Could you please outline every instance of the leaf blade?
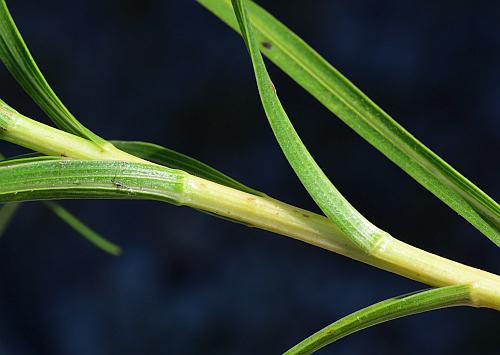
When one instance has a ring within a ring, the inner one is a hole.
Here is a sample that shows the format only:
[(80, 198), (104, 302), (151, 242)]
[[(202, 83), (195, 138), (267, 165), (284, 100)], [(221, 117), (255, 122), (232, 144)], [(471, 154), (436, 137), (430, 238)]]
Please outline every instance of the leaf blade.
[(358, 311), (346, 316), (315, 333), (283, 354), (289, 355), (310, 354), (336, 341), (353, 333), (384, 322), (407, 316), (443, 308), (458, 306), (470, 306), (470, 288), (466, 285), (456, 285), (418, 292), (389, 299), (364, 308)]
[(101, 146), (107, 146), (109, 143), (89, 130), (76, 119), (58, 97), (47, 82), (33, 58), (14, 21), (10, 13), (5, 0), (0, 0), (0, 59), (4, 64), (12, 75), (28, 94), (38, 105), (52, 120), (57, 126), (63, 130), (88, 139)]
[[(58, 203), (51, 201), (44, 201), (44, 205), (62, 220), (91, 243), (103, 251), (115, 256), (122, 254), (122, 249), (117, 245), (107, 240), (99, 234), (86, 225), (70, 212)], [(26, 163), (36, 161), (43, 161), (60, 160), (60, 158), (48, 157), (41, 156), (37, 153), (31, 153), (5, 160), (5, 158), (0, 152), (0, 167), (8, 165), (12, 166), (16, 164)], [(21, 205), (21, 202), (11, 202), (0, 207), (0, 237), (3, 235), (10, 221)], [(17, 159), (17, 161), (12, 161)]]
[(257, 83), (259, 93), (264, 110), (276, 138), (289, 163), (304, 186), (316, 203), (325, 214), (339, 229), (343, 231), (352, 243), (368, 254), (379, 239), (388, 234), (375, 226), (354, 208), (330, 181), (315, 161), (299, 137), (282, 106), (269, 76), (257, 43), (254, 38), (252, 26), (249, 22), (246, 7), (244, 0), (232, 0), (233, 6), (251, 58)]
[(185, 172), (152, 164), (123, 162), (119, 161), (69, 160), (56, 157), (34, 157), (28, 158), (0, 163), (0, 202), (73, 199), (78, 198), (144, 199), (164, 201), (179, 205), (183, 192)]
[(230, 187), (259, 196), (265, 196), (265, 194), (249, 187), (230, 177), (202, 162), (186, 155), (165, 147), (150, 143), (134, 141), (111, 141), (115, 147), (138, 157), (173, 169), (177, 169), (185, 171), (193, 175)]
[[(414, 179), (473, 225), (498, 246), (500, 246), (500, 207), (498, 203), (452, 167), (403, 128), (299, 37), (270, 14), (252, 1), (247, 1), (250, 19), (255, 29), (256, 40), (261, 43), (261, 51), (273, 62), (334, 114)], [(231, 0), (196, 0), (238, 32), (239, 27), (231, 6)]]
[(111, 255), (116, 256), (120, 255), (122, 251), (121, 247), (107, 240), (85, 224), (60, 204), (52, 201), (44, 201), (44, 205), (63, 221), (84, 238), (99, 249)]

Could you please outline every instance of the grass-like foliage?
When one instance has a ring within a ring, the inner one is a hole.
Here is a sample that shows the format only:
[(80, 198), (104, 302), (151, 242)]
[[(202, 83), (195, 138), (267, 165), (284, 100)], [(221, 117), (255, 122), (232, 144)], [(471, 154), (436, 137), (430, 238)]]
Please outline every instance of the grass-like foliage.
[(52, 120), (56, 125), (65, 131), (87, 138), (93, 141), (97, 144), (106, 145), (106, 141), (96, 135), (81, 124), (71, 113), (56, 95), (42, 74), (32, 57), (26, 45), (17, 28), (4, 0), (0, 1), (0, 35), (2, 39), (0, 42), (0, 55), (4, 64), (22, 87)]
[[(392, 161), (445, 203), (465, 218), (500, 247), (500, 207), (495, 201), (409, 133), (299, 37), (266, 11), (252, 1), (247, 1), (249, 17), (253, 27), (252, 31), (261, 51), (272, 61), (327, 108)], [(231, 0), (197, 0), (234, 29), (240, 31), (239, 26), (231, 6)]]
[(389, 299), (383, 301), (362, 309), (347, 316), (322, 329), (289, 350), (284, 354), (309, 354), (318, 350), (348, 335), (360, 330), (391, 320), (398, 318), (431, 310), (468, 304), (469, 294), (468, 286), (460, 285), (422, 291)]
[(300, 139), (281, 103), (267, 71), (262, 54), (266, 56), (331, 111), (381, 152), (483, 233), (499, 247), (500, 243), (500, 209), (497, 203), (409, 133), (336, 70), (295, 34), (263, 9), (250, 0), (197, 0), (241, 34), (250, 56), (262, 105), (276, 139), (293, 170), (325, 216), (318, 215), (276, 200), (233, 179), (200, 161), (170, 149), (146, 142), (109, 141), (92, 132), (76, 119), (58, 98), (37, 66), (11, 16), (4, 0), (0, 0), (0, 59), (24, 89), (52, 120), (58, 128), (51, 127), (23, 115), (0, 99), (0, 138), (34, 151), (22, 156), (0, 159), (0, 203), (0, 235), (3, 234), (22, 201), (42, 201), (53, 212), (82, 236), (102, 250), (113, 255), (121, 254), (121, 248), (106, 240), (58, 203), (50, 200), (75, 199), (147, 199), (188, 206), (213, 215), (294, 238), (424, 283), (436, 288), (386, 300), (360, 310), (335, 322), (288, 350), (286, 354), (304, 354), (313, 352), (356, 331), (397, 318), (436, 309), (455, 306), (485, 307), (500, 310), (500, 276), (437, 256), (404, 243), (375, 226), (353, 207), (323, 172)]

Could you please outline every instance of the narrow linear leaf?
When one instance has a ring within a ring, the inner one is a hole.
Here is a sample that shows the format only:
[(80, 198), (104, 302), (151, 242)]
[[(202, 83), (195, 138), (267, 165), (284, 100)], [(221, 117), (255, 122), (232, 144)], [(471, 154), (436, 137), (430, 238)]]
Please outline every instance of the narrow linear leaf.
[[(149, 164), (142, 164), (113, 161), (90, 161), (68, 160), (57, 157), (32, 157), (22, 159), (0, 162), (0, 202), (75, 199), (104, 199), (155, 200), (167, 202), (176, 205), (184, 204), (183, 197), (184, 177), (187, 172)], [(244, 222), (203, 210), (197, 209), (202, 212), (237, 223), (244, 224)], [(62, 217), (68, 216), (63, 213)]]
[(71, 160), (54, 157), (25, 158), (17, 161), (0, 162), (0, 202), (73, 199), (83, 198), (130, 199), (144, 199), (164, 201), (178, 205), (182, 204), (183, 184), (186, 173), (182, 171), (145, 163), (132, 163), (117, 161)]
[[(226, 175), (204, 163), (186, 155), (164, 147), (155, 144), (144, 142), (120, 141), (110, 141), (115, 147), (135, 156), (154, 163), (165, 166), (169, 168), (182, 170), (194, 175), (232, 188), (258, 196), (266, 196), (266, 194), (251, 188)], [(26, 162), (26, 159), (36, 158), (35, 161), (40, 158), (50, 160), (60, 160), (62, 157), (46, 156), (35, 152), (11, 157), (0, 162), (0, 167), (2, 164), (12, 164), (12, 161), (19, 162)]]
[(233, 5), (252, 61), (260, 97), (267, 117), (278, 142), (288, 161), (304, 186), (317, 204), (329, 219), (348, 236), (352, 243), (364, 251), (369, 252), (373, 244), (385, 233), (371, 223), (352, 206), (333, 185), (312, 157), (296, 132), (280, 102), (267, 71), (257, 43), (253, 35), (253, 29), (248, 20), (244, 0), (233, 0)]
[(60, 218), (82, 236), (97, 247), (105, 252), (115, 256), (122, 254), (122, 249), (115, 244), (107, 240), (100, 235), (82, 222), (70, 212), (58, 203), (51, 201), (45, 201), (44, 204), (56, 215)]
[[(119, 255), (122, 251), (120, 247), (107, 240), (87, 226), (57, 202), (45, 201), (44, 204), (59, 217), (85, 238), (102, 250), (113, 255)], [(40, 157), (40, 153), (32, 153), (17, 157), (17, 162), (15, 157), (8, 160), (0, 153), (0, 166), (20, 164), (35, 161), (41, 161), (60, 160), (60, 158), (50, 157)], [(0, 207), (0, 237), (1, 237), (13, 216), (19, 208), (21, 204), (20, 202), (11, 202)]]
[[(247, 1), (250, 20), (253, 26), (255, 39), (260, 45), (260, 50), (272, 61), (327, 108), (336, 115), (361, 136), (422, 185), (467, 220), (500, 247), (500, 205), (489, 196), (414, 137), (371, 100), (299, 37), (270, 14), (252, 1)], [(220, 18), (235, 30), (239, 31), (239, 26), (231, 5), (231, 0), (196, 0)]]
[(0, 237), (2, 237), (11, 221), (20, 206), (20, 202), (13, 202), (11, 203), (7, 203), (2, 206), (0, 206)]
[(342, 338), (360, 330), (388, 321), (407, 316), (443, 308), (458, 306), (470, 306), (470, 291), (469, 286), (463, 285), (457, 285), (423, 291), (385, 300), (355, 312), (322, 329), (284, 353), (288, 355), (310, 354)]
[(70, 112), (57, 96), (46, 80), (35, 62), (22, 37), (7, 7), (5, 0), (0, 0), (0, 58), (12, 75), (28, 94), (51, 119), (60, 128), (66, 131), (91, 140), (95, 143), (101, 146), (106, 146), (110, 144), (92, 132), (82, 125)]
[(191, 174), (238, 190), (260, 196), (264, 196), (265, 194), (249, 187), (213, 168), (208, 165), (188, 156), (170, 149), (154, 144), (143, 142), (119, 141), (111, 141), (114, 146), (128, 153), (149, 161), (174, 169), (179, 169), (187, 172)]

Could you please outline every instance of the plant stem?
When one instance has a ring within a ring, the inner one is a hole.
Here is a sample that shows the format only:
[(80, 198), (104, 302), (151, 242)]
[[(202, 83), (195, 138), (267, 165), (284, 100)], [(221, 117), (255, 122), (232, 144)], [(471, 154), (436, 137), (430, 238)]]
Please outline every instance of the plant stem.
[(104, 146), (99, 146), (91, 141), (46, 125), (22, 115), (8, 106), (0, 100), (0, 138), (44, 154), (79, 159), (116, 160), (135, 162), (146, 162), (146, 161), (117, 149), (110, 143)]
[[(246, 2), (253, 34), (260, 45), (260, 50), (278, 67), (345, 123), (423, 186), (462, 216), (500, 247), (500, 207), (493, 199), (453, 168), (395, 121), (297, 35), (260, 6), (253, 1), (247, 0)], [(230, 0), (196, 0), (235, 30), (241, 32), (232, 4)]]
[[(182, 185), (179, 196), (165, 196), (177, 203), (199, 209), (249, 225), (297, 239), (346, 256), (354, 259), (432, 286), (444, 286), (462, 284), (471, 286), (470, 304), (479, 307), (486, 307), (500, 310), (500, 276), (452, 261), (417, 248), (400, 241), (385, 233), (368, 253), (354, 248), (347, 237), (325, 217), (284, 203), (268, 197), (260, 197), (218, 184), (186, 173), (182, 173)], [(103, 160), (116, 160), (134, 163), (153, 164), (121, 151), (111, 145), (105, 150), (89, 141), (32, 120), (5, 106), (0, 103), (0, 138), (38, 151), (45, 154), (63, 156), (78, 159)], [(168, 190), (168, 181), (163, 184)], [(178, 170), (170, 170), (174, 173)]]
[(471, 286), (471, 303), (478, 307), (487, 307), (500, 310), (500, 276), (452, 261), (412, 246), (396, 239), (387, 234), (381, 238), (369, 254), (353, 248), (348, 238), (325, 217), (295, 207), (267, 197), (262, 198), (241, 192), (212, 182), (188, 175), (185, 182), (184, 194), (187, 198), (182, 204), (201, 209), (263, 229), (300, 240), (417, 281), (437, 287), (462, 284)]
[(190, 175), (184, 178), (183, 200), (179, 202), (184, 205), (210, 212), (216, 215), (242, 222), (246, 225), (262, 229), (294, 238), (319, 247), (356, 259), (361, 258), (363, 252), (354, 247), (345, 234), (341, 231), (325, 217), (297, 207), (290, 205), (269, 197), (259, 197)]

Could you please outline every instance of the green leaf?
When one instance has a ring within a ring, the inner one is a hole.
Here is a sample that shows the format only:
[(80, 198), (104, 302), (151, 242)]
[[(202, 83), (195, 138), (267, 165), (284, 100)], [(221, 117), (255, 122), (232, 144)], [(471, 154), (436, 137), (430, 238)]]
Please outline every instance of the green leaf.
[(174, 169), (179, 169), (187, 172), (193, 175), (224, 185), (245, 192), (259, 196), (266, 196), (263, 193), (246, 186), (232, 178), (209, 166), (195, 159), (183, 154), (167, 148), (154, 144), (143, 142), (119, 141), (112, 141), (114, 146), (128, 153), (149, 161)]
[[(251, 1), (247, 1), (250, 22), (252, 23), (256, 42), (260, 43), (260, 50), (273, 62), (326, 107), (334, 113), (361, 136), (417, 181), (476, 227), (496, 244), (500, 247), (500, 206), (494, 200), (454, 169), (402, 127), (293, 32), (266, 11)], [(234, 29), (239, 31), (239, 26), (234, 14), (230, 0), (196, 0)]]
[(150, 164), (113, 161), (69, 160), (56, 157), (37, 157), (10, 161), (0, 162), (0, 202), (25, 201), (56, 199), (103, 198), (112, 199), (144, 199), (164, 201), (178, 205), (182, 203), (185, 172)]
[[(87, 226), (62, 206), (55, 202), (46, 201), (45, 204), (48, 208), (90, 242), (109, 254), (116, 255), (121, 254), (121, 248), (118, 246), (108, 241), (100, 235)], [(60, 160), (60, 158), (52, 157), (40, 157), (40, 153), (31, 153), (6, 160), (4, 156), (0, 153), (0, 166), (13, 165), (23, 163), (56, 160)], [(0, 207), (0, 237), (1, 237), (13, 216), (20, 206), (20, 202), (11, 202)]]
[[(258, 196), (266, 196), (265, 194), (249, 187), (228, 176), (204, 163), (186, 155), (164, 147), (151, 143), (132, 141), (110, 141), (115, 147), (135, 156), (169, 168), (182, 170), (199, 177), (248, 193)], [(61, 157), (47, 156), (43, 156), (39, 153), (34, 152), (16, 156), (0, 161), (0, 167), (2, 163), (9, 164), (13, 161), (24, 162), (28, 159), (33, 158), (41, 158), (49, 160), (59, 160)]]
[(257, 43), (254, 38), (252, 26), (248, 22), (246, 7), (243, 0), (233, 0), (233, 4), (242, 32), (252, 60), (258, 88), (262, 103), (267, 117), (280, 146), (293, 169), (311, 196), (325, 214), (339, 229), (343, 231), (356, 246), (369, 253), (372, 246), (384, 232), (376, 227), (367, 220), (348, 202), (329, 180), (307, 150), (290, 121), (279, 100), (266, 68)]
[[(110, 141), (115, 147), (135, 156), (148, 161), (174, 169), (179, 169), (187, 172), (191, 174), (241, 191), (259, 196), (266, 196), (265, 194), (249, 187), (213, 168), (208, 165), (188, 156), (170, 149), (154, 144), (143, 142), (119, 141)], [(32, 157), (35, 161), (40, 159), (55, 160), (60, 160), (60, 157), (48, 156), (41, 156), (41, 154), (36, 152), (15, 156), (0, 162), (0, 166), (3, 164), (9, 164), (29, 161)]]
[(18, 202), (14, 202), (10, 203), (7, 203), (0, 207), (0, 237), (4, 234), (7, 228), (19, 207), (20, 207), (20, 203)]
[(70, 112), (57, 96), (46, 80), (35, 62), (14, 22), (6, 4), (5, 0), (0, 0), (0, 58), (10, 72), (22, 87), (59, 128), (74, 134), (91, 140), (95, 143), (101, 146), (106, 146), (110, 144), (90, 131), (79, 122)]
[(86, 225), (61, 205), (55, 202), (49, 201), (45, 201), (44, 204), (55, 214), (65, 222), (77, 232), (91, 243), (100, 249), (112, 255), (120, 255), (122, 251), (120, 247), (104, 238)]
[(470, 291), (468, 286), (462, 285), (457, 285), (423, 291), (393, 298), (383, 301), (362, 309), (347, 316), (324, 328), (309, 337), (286, 352), (287, 355), (310, 354), (346, 336), (363, 329), (388, 321), (406, 316), (447, 307), (470, 305)]
[[(60, 199), (89, 199), (93, 198), (120, 199), (139, 199), (163, 201), (177, 205), (190, 205), (188, 201), (184, 201), (184, 177), (188, 174), (184, 171), (150, 164), (109, 161), (68, 160), (60, 157), (46, 156), (36, 157), (31, 156), (24, 158), (0, 162), (0, 202), (19, 201), (30, 201)], [(237, 223), (249, 225), (245, 222), (195, 207), (202, 212)], [(153, 149), (150, 151), (160, 154), (155, 158), (164, 161), (162, 150)], [(141, 147), (149, 147), (145, 145), (139, 144), (133, 148), (136, 152)], [(189, 160), (180, 163), (185, 165)], [(148, 149), (141, 152), (146, 154)]]

